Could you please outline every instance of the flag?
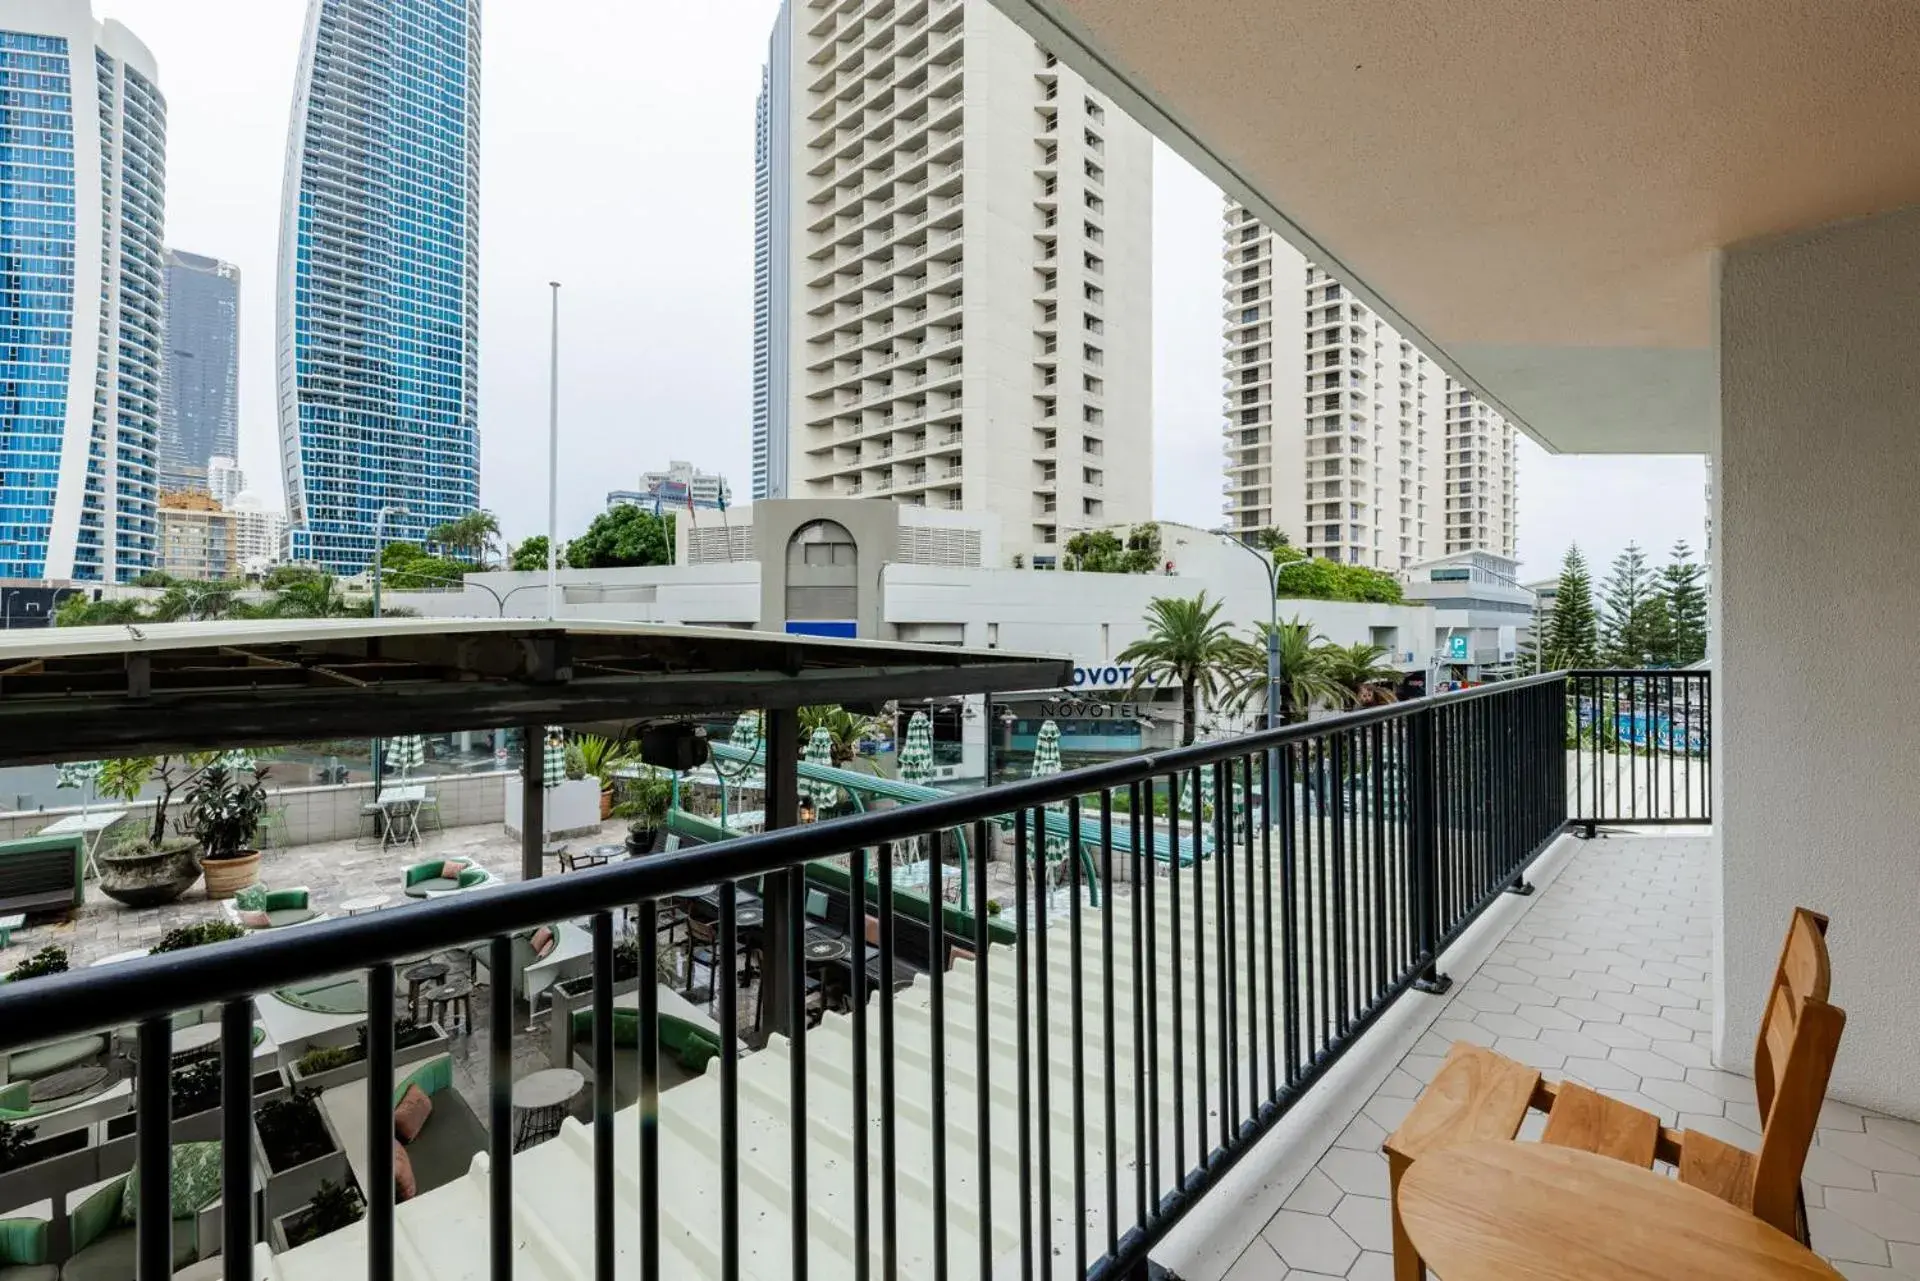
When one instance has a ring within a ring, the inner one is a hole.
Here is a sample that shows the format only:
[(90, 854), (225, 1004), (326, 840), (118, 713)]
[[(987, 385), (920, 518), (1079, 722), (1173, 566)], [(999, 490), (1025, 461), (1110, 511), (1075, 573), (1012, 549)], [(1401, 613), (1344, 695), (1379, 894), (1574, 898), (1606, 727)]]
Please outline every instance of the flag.
[(661, 519), (663, 514), (660, 492), (657, 486), (653, 491), (653, 513), (657, 519)]

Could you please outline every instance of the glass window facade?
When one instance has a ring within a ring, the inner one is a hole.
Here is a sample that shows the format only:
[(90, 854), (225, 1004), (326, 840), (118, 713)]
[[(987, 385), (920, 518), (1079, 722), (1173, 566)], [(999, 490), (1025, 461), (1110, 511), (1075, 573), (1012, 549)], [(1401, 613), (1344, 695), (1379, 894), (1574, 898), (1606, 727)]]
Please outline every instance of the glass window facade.
[(166, 251), (166, 357), (161, 394), (160, 481), (162, 492), (210, 492), (208, 461), (214, 457), (237, 458), (238, 434), (237, 403), (239, 268), (216, 259), (177, 250)]
[(68, 412), (68, 384), (74, 348), (76, 251), (74, 114), (67, 40), (21, 32), (0, 32), (0, 469), (0, 578), (46, 577)]
[(410, 515), (388, 522), (389, 538), (420, 541), (426, 529), (469, 512), (479, 504), (477, 396), (480, 0), (392, 0), (376, 6), (340, 0), (311, 0), (290, 141), (279, 299), (282, 455), (289, 513), (313, 562), (337, 573), (358, 573), (372, 560), (375, 516), (383, 506), (404, 506)]

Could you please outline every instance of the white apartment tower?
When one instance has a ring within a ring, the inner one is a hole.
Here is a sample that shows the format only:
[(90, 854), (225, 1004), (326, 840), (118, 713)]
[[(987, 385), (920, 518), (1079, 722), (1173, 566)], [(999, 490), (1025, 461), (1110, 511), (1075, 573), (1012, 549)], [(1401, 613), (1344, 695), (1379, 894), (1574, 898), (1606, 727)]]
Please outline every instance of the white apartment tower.
[(789, 496), (883, 496), (899, 503), (994, 514), (1006, 556), (1045, 567), (1073, 531), (1151, 517), (1151, 145), (1146, 133), (985, 0), (790, 0), (776, 27), (769, 81), (771, 146), (786, 156), (774, 169), (775, 238), (786, 237), (786, 271), (774, 270), (768, 306), (786, 320), (785, 342)]
[(1274, 528), (1311, 555), (1393, 572), (1453, 552), (1479, 550), (1514, 555), (1514, 429), (1337, 282), (1229, 198), (1225, 210), (1223, 236), (1224, 365), (1224, 510), (1228, 527), (1243, 532)]

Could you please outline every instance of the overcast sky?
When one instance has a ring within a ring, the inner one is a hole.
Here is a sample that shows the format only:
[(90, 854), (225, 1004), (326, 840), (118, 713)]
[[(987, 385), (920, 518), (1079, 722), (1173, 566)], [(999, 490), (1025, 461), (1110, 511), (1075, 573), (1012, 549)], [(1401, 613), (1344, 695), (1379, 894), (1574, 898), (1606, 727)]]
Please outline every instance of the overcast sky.
[[(577, 532), (615, 489), (675, 456), (727, 474), (743, 497), (749, 485), (754, 107), (774, 0), (489, 0), (483, 37), (480, 401), (483, 497), (512, 539), (545, 529), (549, 280), (562, 281), (560, 524)], [(274, 298), (280, 192), (293, 78), (305, 0), (94, 0), (97, 16), (122, 20), (154, 50), (168, 107), (168, 243), (237, 263), (242, 270), (241, 463), (268, 505), (282, 505), (274, 411)], [(1220, 521), (1219, 191), (1162, 147), (1155, 168), (1155, 515), (1210, 527)], [(1528, 441), (1521, 446), (1520, 555), (1526, 577), (1551, 575), (1571, 540), (1599, 567), (1635, 538), (1659, 560), (1678, 538), (1700, 549), (1704, 534), (1703, 466), (1699, 458), (1553, 458)]]

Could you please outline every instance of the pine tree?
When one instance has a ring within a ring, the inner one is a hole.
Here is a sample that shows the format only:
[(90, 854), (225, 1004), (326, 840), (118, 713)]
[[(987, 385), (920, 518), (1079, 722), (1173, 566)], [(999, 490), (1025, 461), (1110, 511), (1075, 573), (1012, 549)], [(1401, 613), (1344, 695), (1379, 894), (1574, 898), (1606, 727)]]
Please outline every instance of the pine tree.
[(1689, 545), (1682, 540), (1672, 548), (1670, 563), (1660, 571), (1660, 589), (1665, 598), (1672, 629), (1672, 663), (1677, 666), (1686, 666), (1703, 660), (1706, 654), (1708, 607), (1705, 590), (1700, 583), (1705, 571), (1693, 559)]
[(1591, 579), (1584, 558), (1575, 544), (1570, 546), (1563, 561), (1557, 592), (1541, 648), (1540, 666), (1547, 669), (1595, 667), (1598, 662), (1597, 627)]
[(1650, 662), (1649, 648), (1647, 601), (1656, 594), (1653, 576), (1637, 543), (1629, 543), (1616, 559), (1609, 576), (1602, 585), (1602, 604), (1599, 624), (1602, 660), (1612, 666), (1634, 669)]

